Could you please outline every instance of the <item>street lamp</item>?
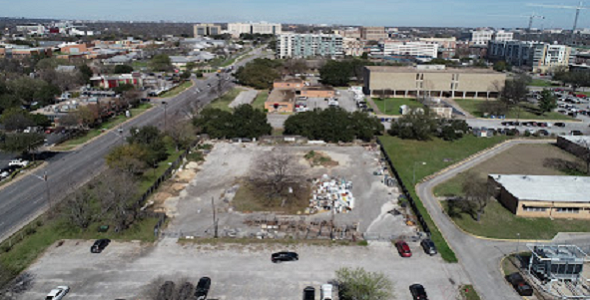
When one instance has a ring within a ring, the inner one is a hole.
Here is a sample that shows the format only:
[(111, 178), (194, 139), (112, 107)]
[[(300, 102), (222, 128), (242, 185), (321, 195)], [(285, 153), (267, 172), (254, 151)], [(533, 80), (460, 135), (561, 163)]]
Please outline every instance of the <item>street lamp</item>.
[(517, 240), (516, 253), (518, 256), (519, 251), (520, 235), (520, 233), (515, 234), (517, 235)]
[(415, 173), (416, 169), (416, 165), (418, 164), (425, 165), (428, 163), (424, 162), (414, 162), (413, 167), (413, 179), (412, 181), (414, 186), (416, 182), (416, 175)]
[(162, 100), (162, 104), (164, 105), (165, 116), (164, 121), (165, 124), (164, 129), (165, 132), (167, 129), (167, 102), (163, 101)]

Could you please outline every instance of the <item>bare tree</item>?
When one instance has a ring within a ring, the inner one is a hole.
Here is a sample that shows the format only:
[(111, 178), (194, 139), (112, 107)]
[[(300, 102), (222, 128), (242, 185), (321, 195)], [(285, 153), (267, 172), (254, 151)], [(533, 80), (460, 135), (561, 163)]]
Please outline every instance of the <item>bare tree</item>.
[(479, 222), (480, 218), (489, 202), (490, 198), (490, 194), (487, 182), (485, 178), (483, 178), (478, 174), (472, 172), (468, 172), (465, 176), (465, 179), (462, 186), (462, 190), (464, 194), (463, 200), (465, 204), (464, 209), (469, 213)]
[(191, 142), (195, 140), (196, 136), (196, 130), (194, 126), (190, 120), (183, 120), (180, 116), (176, 116), (168, 123), (166, 133), (174, 142), (177, 152), (181, 148), (185, 148), (189, 146)]
[(67, 199), (65, 203), (63, 212), (70, 222), (72, 224), (80, 228), (85, 229), (89, 226), (93, 218), (93, 212), (90, 203), (94, 196), (91, 190), (87, 186), (82, 188), (78, 189), (71, 195)]
[(255, 185), (260, 188), (265, 195), (269, 203), (277, 200), (281, 200), (281, 206), (285, 206), (290, 200), (289, 194), (302, 187), (303, 179), (302, 174), (303, 170), (298, 163), (298, 158), (285, 152), (284, 149), (276, 148), (268, 155), (261, 155), (255, 160), (254, 168), (251, 172), (251, 178)]
[(99, 197), (101, 206), (101, 216), (108, 213), (116, 225), (115, 231), (125, 230), (137, 217), (138, 213), (138, 208), (134, 200), (138, 193), (138, 188), (136, 180), (130, 174), (123, 172), (118, 172), (114, 170), (109, 170), (103, 174), (97, 187), (97, 196)]

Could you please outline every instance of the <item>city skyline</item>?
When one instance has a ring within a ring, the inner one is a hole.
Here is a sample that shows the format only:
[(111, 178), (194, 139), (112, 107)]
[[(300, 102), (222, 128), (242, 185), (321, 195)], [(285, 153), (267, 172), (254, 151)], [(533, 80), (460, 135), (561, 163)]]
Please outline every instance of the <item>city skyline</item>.
[[(348, 0), (338, 2), (302, 0), (295, 3), (285, 3), (277, 4), (268, 0), (247, 1), (243, 0), (223, 0), (203, 5), (196, 1), (184, 0), (174, 0), (163, 2), (151, 0), (144, 1), (134, 0), (121, 1), (109, 0), (98, 2), (83, 3), (70, 0), (61, 0), (57, 6), (55, 2), (35, 0), (27, 0), (16, 3), (3, 0), (4, 4), (2, 17), (13, 17), (125, 21), (154, 21), (195, 22), (236, 22), (259, 21), (305, 24), (336, 24), (370, 26), (411, 26), (434, 27), (475, 27), (524, 28), (528, 26), (528, 15), (534, 13), (545, 16), (545, 19), (534, 19), (533, 28), (572, 28), (575, 10), (536, 7), (530, 6), (531, 0), (501, 0), (493, 2), (461, 0), (443, 1), (426, 0), (417, 3), (405, 0), (370, 0), (366, 1)], [(577, 28), (590, 28), (590, 19), (586, 10), (581, 10)], [(576, 1), (565, 1), (563, 5), (578, 5)], [(534, 4), (554, 4), (547, 1), (539, 2)], [(363, 14), (358, 14), (361, 7)]]

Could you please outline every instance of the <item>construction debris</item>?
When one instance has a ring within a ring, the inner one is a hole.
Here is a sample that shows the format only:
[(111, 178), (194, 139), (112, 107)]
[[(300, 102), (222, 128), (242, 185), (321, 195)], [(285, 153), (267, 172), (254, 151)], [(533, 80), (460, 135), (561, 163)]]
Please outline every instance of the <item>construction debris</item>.
[(355, 204), (355, 199), (352, 193), (352, 181), (347, 181), (343, 178), (332, 178), (325, 174), (321, 178), (313, 180), (312, 195), (310, 202), (309, 213), (315, 213), (321, 211), (332, 211), (335, 213), (346, 213), (353, 209)]

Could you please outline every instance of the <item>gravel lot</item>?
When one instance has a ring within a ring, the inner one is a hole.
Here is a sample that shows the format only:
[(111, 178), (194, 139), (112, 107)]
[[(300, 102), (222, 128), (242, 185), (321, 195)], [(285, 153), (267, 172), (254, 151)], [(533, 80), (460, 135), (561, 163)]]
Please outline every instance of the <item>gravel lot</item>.
[[(301, 259), (297, 262), (277, 264), (270, 263), (270, 253), (284, 249), (278, 245), (249, 245), (227, 244), (219, 246), (189, 244), (180, 245), (173, 239), (164, 239), (155, 245), (141, 245), (137, 243), (125, 243), (113, 242), (100, 254), (91, 254), (89, 249), (93, 241), (67, 241), (60, 247), (52, 246), (29, 270), (36, 277), (32, 288), (18, 299), (41, 299), (56, 285), (68, 285), (71, 289), (65, 300), (120, 299), (148, 299), (143, 293), (150, 282), (158, 277), (167, 280), (186, 278), (195, 284), (202, 275), (213, 278), (209, 299), (300, 299), (304, 287), (310, 285), (319, 289), (320, 285), (334, 279), (334, 271), (342, 267), (362, 267), (366, 270), (384, 272), (395, 284), (397, 299), (406, 300), (411, 299), (407, 286), (418, 282), (426, 287), (430, 300), (456, 299), (457, 286), (467, 281), (459, 264), (445, 264), (438, 256), (430, 257), (421, 252), (415, 244), (409, 243), (415, 253), (413, 258), (401, 258), (390, 243), (382, 242), (373, 243), (367, 247), (359, 246), (288, 246), (289, 250), (297, 251)], [(319, 299), (318, 291), (315, 299)]]

